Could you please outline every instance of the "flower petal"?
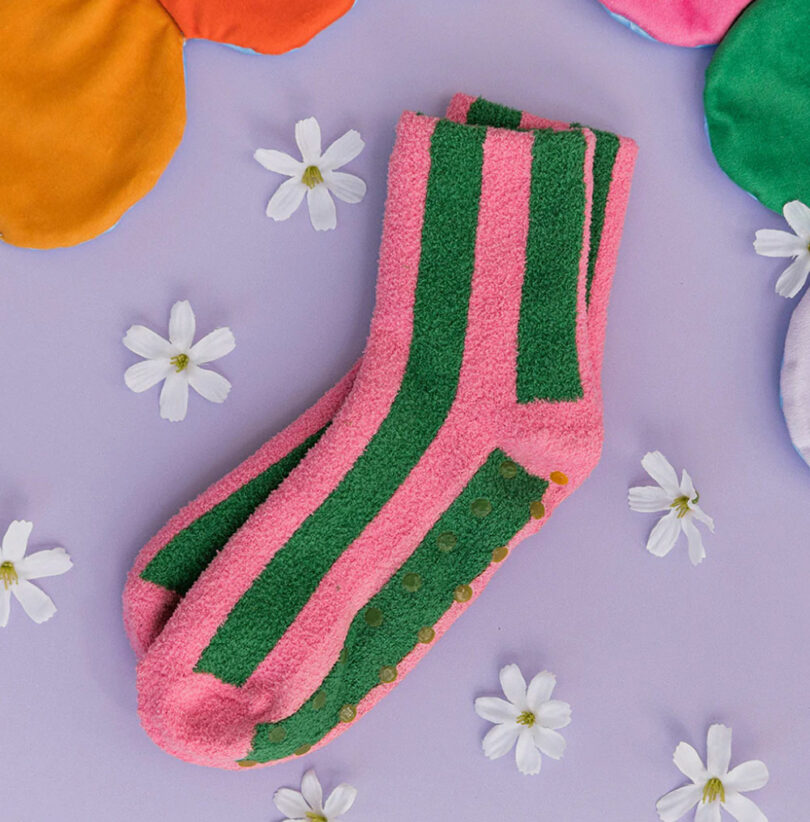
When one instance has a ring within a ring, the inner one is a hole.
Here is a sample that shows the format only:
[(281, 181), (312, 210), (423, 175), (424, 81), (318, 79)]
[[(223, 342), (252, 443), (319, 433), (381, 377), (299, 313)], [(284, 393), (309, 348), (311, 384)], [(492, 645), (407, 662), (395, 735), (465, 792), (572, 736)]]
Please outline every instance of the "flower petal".
[(660, 451), (648, 452), (641, 461), (643, 467), (646, 471), (673, 499), (679, 495), (680, 489), (676, 473), (673, 467)]
[(350, 130), (331, 144), (320, 158), (318, 165), (323, 172), (332, 171), (345, 165), (358, 156), (366, 145), (357, 130)]
[(312, 225), (317, 231), (331, 230), (336, 228), (336, 207), (327, 187), (323, 185), (318, 185), (307, 191), (308, 208)]
[(527, 707), (533, 712), (537, 713), (542, 704), (550, 700), (556, 684), (556, 679), (555, 675), (547, 671), (542, 671), (532, 678), (526, 692), (526, 699)]
[(561, 759), (566, 748), (566, 742), (563, 736), (556, 731), (551, 729), (535, 725), (532, 729), (532, 734), (534, 743), (542, 753), (553, 759)]
[(515, 754), (516, 763), (520, 772), (526, 775), (532, 775), (536, 774), (541, 770), (542, 760), (540, 752), (535, 745), (534, 736), (531, 730), (527, 728), (521, 732), (517, 740), (517, 744)]
[(10, 523), (4, 536), (0, 550), (0, 555), (4, 561), (17, 562), (24, 556), (33, 526), (32, 522), (15, 520)]
[(64, 574), (74, 565), (66, 551), (62, 547), (40, 551), (25, 557), (17, 563), (16, 568), (20, 579), (35, 579)]
[(497, 697), (482, 697), (475, 700), (475, 711), (482, 718), (490, 722), (500, 724), (505, 723), (514, 722), (521, 711), (509, 702)]
[(10, 608), (11, 592), (3, 586), (0, 586), (0, 628), (6, 627), (8, 623), (10, 612)]
[(754, 802), (738, 793), (732, 792), (726, 796), (726, 800), (722, 804), (725, 809), (729, 813), (739, 822), (768, 822), (767, 817)]
[(656, 809), (662, 822), (676, 822), (700, 801), (702, 796), (702, 786), (692, 784), (679, 788), (661, 797), (656, 804)]
[(683, 468), (679, 489), (680, 488), (681, 495), (686, 496), (690, 501), (697, 496), (697, 493), (692, 479), (689, 473)]
[(188, 300), (177, 301), (172, 307), (169, 325), (169, 341), (182, 352), (186, 352), (191, 348), (196, 328), (195, 316)]
[(136, 354), (147, 359), (171, 358), (176, 352), (172, 344), (150, 329), (142, 325), (133, 325), (128, 330), (123, 339), (123, 344), (130, 350)]
[(314, 770), (310, 769), (303, 775), (301, 786), (301, 792), (304, 798), (309, 804), (312, 810), (321, 812), (323, 809), (323, 793), (321, 784)]
[(330, 191), (341, 200), (348, 203), (358, 203), (364, 198), (367, 188), (366, 183), (360, 178), (354, 175), (335, 171), (325, 175), (325, 184)]
[(676, 748), (673, 757), (673, 761), (678, 769), (693, 782), (703, 784), (708, 778), (707, 772), (699, 755), (694, 747), (685, 742), (681, 742)]
[(312, 117), (296, 122), (295, 129), (295, 140), (302, 155), (303, 165), (307, 166), (320, 163), (321, 155), (321, 131), (317, 119)]
[(181, 421), (186, 418), (188, 401), (188, 380), (184, 373), (178, 373), (173, 371), (167, 377), (161, 390), (160, 399), (160, 412), (162, 418), (172, 421)]
[(273, 800), (276, 806), (281, 813), (290, 818), (306, 818), (306, 815), (311, 809), (301, 793), (292, 789), (286, 788), (282, 788), (275, 792)]
[(707, 736), (707, 770), (712, 777), (724, 778), (727, 773), (731, 757), (732, 729), (722, 724), (713, 724), (709, 728)]
[(783, 214), (790, 227), (800, 238), (806, 242), (810, 242), (810, 208), (798, 200), (793, 200), (785, 204), (783, 208)]
[(657, 486), (642, 486), (629, 489), (628, 498), (629, 506), (633, 511), (640, 512), (653, 512), (667, 510), (671, 507), (673, 499), (665, 490)]
[(545, 728), (555, 730), (563, 728), (569, 725), (571, 721), (571, 706), (566, 702), (559, 700), (550, 700), (540, 705), (535, 712), (537, 718), (540, 725)]
[(134, 392), (139, 393), (147, 390), (166, 378), (174, 369), (168, 359), (160, 360), (154, 358), (137, 363), (126, 370), (124, 376), (126, 386)]
[(195, 366), (188, 366), (188, 384), (196, 391), (207, 400), (216, 403), (223, 403), (231, 390), (231, 384), (226, 378), (215, 372)]
[(257, 149), (254, 154), (254, 159), (260, 163), (267, 170), (287, 176), (294, 177), (299, 177), (303, 172), (304, 168), (302, 162), (295, 159), (285, 152), (269, 149)]
[(234, 350), (236, 342), (232, 331), (226, 327), (216, 329), (205, 336), (192, 346), (189, 355), (194, 364), (201, 365), (219, 359)]
[(770, 257), (794, 257), (807, 250), (807, 244), (802, 239), (791, 233), (779, 230), (764, 229), (756, 232), (754, 244), (755, 251), (758, 255)]
[(507, 700), (514, 704), (520, 711), (526, 710), (528, 706), (527, 701), (527, 689), (525, 680), (517, 664), (511, 664), (502, 668), (499, 673), (500, 683)]
[(782, 273), (776, 282), (775, 291), (781, 296), (788, 298), (793, 298), (800, 292), (805, 283), (810, 271), (810, 254), (797, 257)]
[(26, 580), (20, 580), (19, 582), (11, 586), (11, 590), (29, 617), (37, 624), (43, 623), (52, 617), (56, 612), (56, 607), (48, 595), (43, 591)]
[(681, 521), (677, 518), (677, 513), (674, 509), (673, 511), (661, 518), (651, 532), (646, 546), (648, 551), (654, 555), (660, 557), (666, 556), (672, 549), (681, 531)]
[(719, 801), (715, 801), (707, 804), (702, 802), (699, 804), (694, 817), (695, 822), (721, 822), (721, 806)]
[(695, 519), (703, 523), (709, 527), (710, 531), (714, 532), (714, 522), (712, 518), (706, 514), (699, 505), (690, 503), (689, 507)]
[(348, 811), (353, 805), (357, 795), (357, 789), (346, 783), (341, 783), (333, 790), (327, 799), (324, 808), (324, 814), (330, 822), (335, 818), (339, 817)]
[(520, 734), (520, 727), (515, 724), (502, 724), (492, 727), (482, 740), (482, 747), (485, 754), (489, 759), (495, 759), (503, 756), (509, 752)]
[(765, 786), (769, 779), (769, 772), (764, 762), (757, 760), (750, 760), (739, 765), (729, 771), (723, 782), (728, 790), (743, 792), (757, 790)]
[(688, 541), (688, 551), (690, 560), (694, 567), (698, 565), (706, 558), (706, 552), (704, 547), (701, 533), (690, 517), (686, 515), (681, 521), (681, 525)]
[(283, 182), (270, 199), (266, 211), (267, 216), (276, 221), (284, 221), (292, 215), (300, 205), (307, 190), (307, 186), (298, 179), (294, 178)]

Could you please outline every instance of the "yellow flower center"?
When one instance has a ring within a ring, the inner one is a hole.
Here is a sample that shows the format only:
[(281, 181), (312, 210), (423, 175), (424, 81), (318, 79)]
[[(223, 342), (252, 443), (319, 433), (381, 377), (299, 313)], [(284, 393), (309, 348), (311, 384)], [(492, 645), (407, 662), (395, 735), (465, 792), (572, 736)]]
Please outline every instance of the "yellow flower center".
[(313, 189), (316, 185), (324, 183), (324, 179), (320, 170), (316, 165), (310, 165), (305, 170), (302, 176), (302, 181), (308, 188)]
[(11, 585), (18, 583), (19, 578), (13, 563), (9, 561), (0, 562), (0, 580), (7, 591)]
[(703, 803), (710, 803), (716, 801), (719, 797), (721, 802), (725, 802), (725, 790), (720, 778), (714, 777), (709, 779), (704, 787), (702, 799)]
[(190, 361), (187, 354), (182, 353), (175, 356), (170, 359), (170, 363), (174, 366), (177, 373), (182, 372), (188, 365)]
[(688, 497), (684, 495), (677, 497), (670, 506), (673, 509), (677, 510), (677, 517), (680, 519), (687, 515), (690, 510), (690, 504), (697, 504), (700, 498), (700, 494), (697, 492), (695, 498), (690, 501)]
[(328, 822), (327, 818), (321, 814), (317, 813), (313, 811), (308, 811), (305, 817), (312, 822)]
[(535, 714), (529, 711), (525, 711), (517, 717), (516, 722), (521, 725), (528, 727), (532, 727), (535, 723), (536, 719)]

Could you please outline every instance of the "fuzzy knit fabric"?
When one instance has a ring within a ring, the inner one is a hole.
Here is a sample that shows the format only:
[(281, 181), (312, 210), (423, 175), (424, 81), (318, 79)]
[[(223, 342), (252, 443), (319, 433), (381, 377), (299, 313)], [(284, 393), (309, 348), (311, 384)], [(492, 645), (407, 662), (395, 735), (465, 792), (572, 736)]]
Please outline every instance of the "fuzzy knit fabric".
[[(177, 603), (227, 541), (287, 475), (317, 439), (343, 401), (353, 381), (355, 369), (297, 421), (183, 509), (140, 552), (129, 575), (123, 597), (124, 622), (135, 653), (140, 658), (158, 635)], [(589, 322), (592, 360), (596, 374), (600, 373), (609, 289), (615, 265), (636, 149), (632, 141), (601, 131), (593, 131), (597, 138), (593, 167), (593, 202), (588, 277)], [(460, 122), (526, 129), (536, 128), (567, 129), (568, 125), (546, 120), (478, 98), (458, 93), (448, 107), (447, 118)]]
[(608, 10), (620, 20), (641, 33), (656, 40), (673, 45), (696, 47), (717, 44), (741, 12), (752, 0), (601, 0)]
[(805, 461), (810, 465), (810, 292), (807, 291), (792, 315), (786, 340), (784, 356), (781, 372), (781, 393), (783, 410), (791, 439), (796, 449)]
[(807, 159), (810, 142), (806, 125), (810, 116), (810, 63), (804, 54), (803, 39), (810, 26), (810, 5), (804, 0), (756, 0), (743, 13), (719, 46), (707, 70), (704, 96), (707, 126), (712, 149), (720, 165), (729, 177), (771, 209), (780, 211), (786, 202), (798, 199), (810, 203), (810, 176)]
[(0, 133), (0, 233), (4, 242), (23, 247), (48, 248), (76, 245), (112, 228), (126, 210), (153, 188), (181, 140), (185, 124), (185, 95), (182, 34), (168, 13), (154, 0), (36, 0), (36, 2), (0, 2), (0, 109), (4, 121)]
[(368, 347), (350, 392), (334, 419), (298, 465), (223, 548), (188, 593), (139, 666), (139, 706), (144, 726), (165, 749), (191, 761), (231, 768), (277, 760), (325, 742), (346, 727), (392, 687), (480, 591), (493, 571), (521, 538), (536, 531), (554, 507), (583, 481), (598, 459), (602, 438), (600, 397), (591, 359), (586, 309), (596, 137), (586, 129), (521, 131), (462, 124), (407, 113), (401, 120), (391, 162), (377, 301)]
[(186, 37), (208, 39), (267, 54), (279, 54), (304, 45), (314, 36), (347, 12), (352, 6), (355, 0), (242, 0), (238, 2), (218, 0), (160, 0), (177, 22)]

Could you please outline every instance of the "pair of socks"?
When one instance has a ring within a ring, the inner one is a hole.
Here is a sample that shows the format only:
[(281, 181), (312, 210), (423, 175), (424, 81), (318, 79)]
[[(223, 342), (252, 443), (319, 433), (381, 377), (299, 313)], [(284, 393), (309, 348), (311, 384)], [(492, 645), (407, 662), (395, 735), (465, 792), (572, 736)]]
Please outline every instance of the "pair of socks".
[(141, 722), (154, 741), (170, 753), (195, 763), (231, 769), (270, 764), (320, 747), (348, 728), (401, 680), (484, 588), (490, 577), (521, 540), (538, 531), (558, 503), (582, 483), (598, 461), (603, 436), (600, 380), (607, 306), (636, 151), (633, 141), (581, 127), (557, 124), (461, 94), (454, 97), (444, 120), (406, 112), (400, 120), (390, 166), (376, 305), (367, 347), (359, 364), (312, 408), (174, 517), (138, 555), (124, 591), (126, 629), (139, 660), (137, 676)]

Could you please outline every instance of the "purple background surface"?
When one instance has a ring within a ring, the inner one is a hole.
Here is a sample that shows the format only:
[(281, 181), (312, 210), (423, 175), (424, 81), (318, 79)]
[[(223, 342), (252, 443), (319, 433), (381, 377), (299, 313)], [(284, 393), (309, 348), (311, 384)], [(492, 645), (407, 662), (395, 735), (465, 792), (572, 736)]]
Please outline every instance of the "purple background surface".
[[(43, 581), (60, 610), (52, 622), (36, 627), (17, 606), (0, 638), (0, 816), (9, 822), (167, 819), (200, 822), (278, 820), (271, 794), (314, 765), (328, 788), (345, 779), (361, 791), (350, 821), (542, 819), (551, 822), (653, 822), (657, 797), (683, 782), (670, 760), (676, 743), (688, 739), (703, 754), (708, 723), (722, 720), (735, 728), (734, 762), (762, 757), (773, 773), (768, 787), (752, 796), (773, 820), (803, 819), (810, 804), (807, 634), (810, 514), (810, 473), (790, 445), (778, 403), (778, 370), (791, 304), (772, 293), (780, 262), (757, 258), (750, 247), (755, 229), (782, 221), (733, 185), (715, 165), (704, 134), (700, 91), (711, 50), (682, 50), (646, 41), (614, 22), (594, 0), (377, 0), (362, 3), (303, 50), (281, 57), (249, 56), (209, 42), (187, 44), (189, 126), (183, 143), (157, 187), (115, 230), (81, 247), (45, 253), (0, 246), (0, 529), (13, 517), (34, 520), (33, 548), (64, 544), (76, 564), (68, 575)], [(185, 502), (244, 458), (340, 377), (362, 350), (372, 306), (387, 161), (397, 117), (407, 107), (438, 115), (459, 89), (555, 118), (580, 121), (633, 136), (641, 148), (612, 303), (604, 372), (606, 443), (603, 459), (587, 483), (497, 575), (486, 594), (391, 697), (331, 746), (303, 760), (235, 775), (189, 765), (165, 755), (142, 733), (135, 710), (134, 661), (121, 624), (120, 591), (138, 548)], [(175, 425), (159, 419), (157, 389), (138, 396), (124, 388), (123, 371), (136, 360), (119, 342), (134, 321), (164, 332), (173, 300), (191, 300), (201, 334), (223, 323), (235, 331), (237, 350), (216, 365), (235, 385), (222, 407), (192, 395), (187, 421)], [(349, 169), (367, 180), (370, 193), (360, 206), (339, 205), (338, 231), (316, 235), (303, 209), (285, 224), (264, 217), (265, 202), (281, 180), (251, 160), (256, 146), (293, 150), (292, 124), (313, 113), (321, 120), (325, 143), (356, 126), (368, 145)], [(479, 749), (487, 725), (472, 712), (474, 696), (498, 693), (498, 668), (515, 660), (528, 676), (545, 667), (558, 674), (558, 696), (574, 706), (566, 756), (534, 777), (520, 776), (510, 758), (489, 763)], [(708, 560), (692, 569), (683, 542), (663, 561), (643, 549), (654, 518), (627, 510), (626, 488), (647, 481), (638, 460), (656, 447), (692, 473), (718, 531), (706, 539)]]

